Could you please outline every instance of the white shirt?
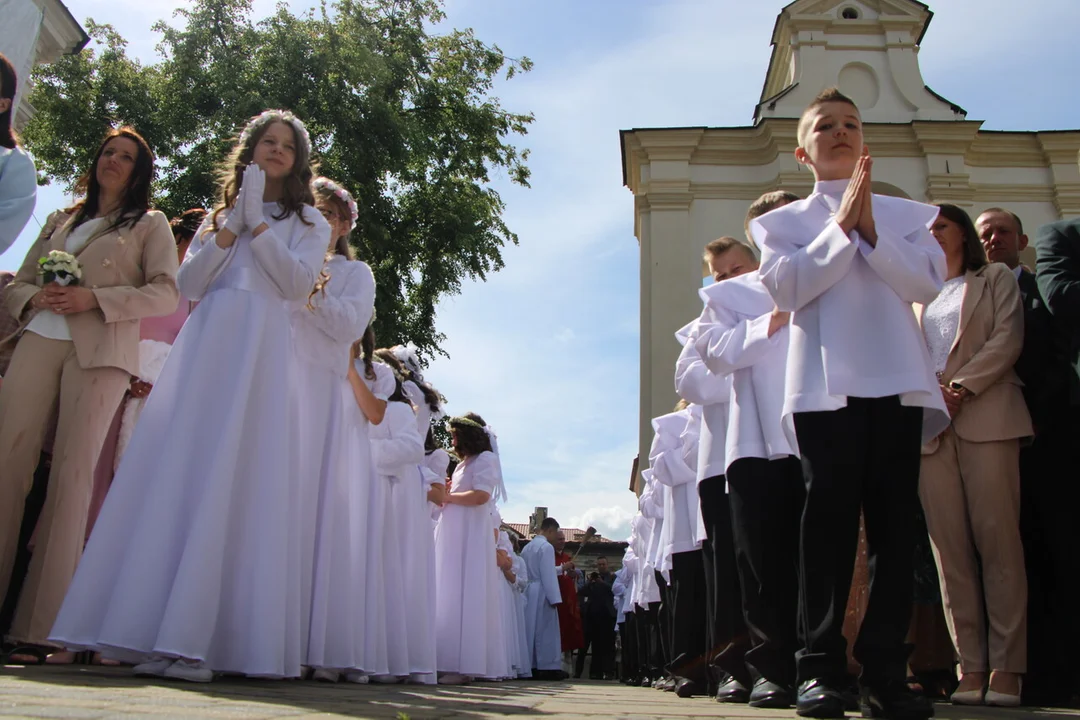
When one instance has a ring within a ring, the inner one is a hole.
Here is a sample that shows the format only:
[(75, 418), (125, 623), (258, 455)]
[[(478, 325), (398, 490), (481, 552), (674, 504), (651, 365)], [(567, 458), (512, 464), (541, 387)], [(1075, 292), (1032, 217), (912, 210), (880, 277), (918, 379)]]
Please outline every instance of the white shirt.
[(854, 231), (846, 235), (834, 218), (849, 180), (818, 182), (811, 197), (787, 205), (751, 221), (751, 233), (762, 251), (761, 279), (779, 309), (792, 312), (784, 410), (784, 429), (795, 446), (793, 413), (845, 408), (848, 397), (874, 398), (898, 395), (902, 405), (924, 407), (923, 438), (928, 441), (948, 426), (949, 418), (929, 358), (925, 342), (911, 307), (912, 303), (929, 304), (939, 293), (947, 271), (944, 253), (927, 228), (939, 214), (936, 207), (897, 198), (874, 195), (872, 201), (878, 241), (873, 248)]
[(697, 349), (709, 370), (718, 375), (731, 375), (733, 386), (726, 449), (727, 466), (742, 458), (776, 459), (798, 454), (797, 446), (790, 442), (782, 428), (782, 415), (785, 398), (784, 388), (789, 335), (789, 329), (785, 324), (770, 338), (768, 331), (774, 303), (761, 281), (758, 272), (754, 271), (716, 284), (700, 291), (706, 305)]
[[(731, 382), (729, 377), (715, 375), (709, 371), (695, 347), (695, 342), (700, 318), (676, 332), (676, 340), (684, 347), (676, 363), (675, 386), (678, 395), (689, 402), (702, 407), (702, 418), (699, 436), (696, 479), (699, 483), (705, 479), (723, 475), (726, 467), (725, 450)], [(701, 533), (705, 532), (702, 524)]]
[[(26, 330), (50, 339), (71, 341), (71, 337), (66, 316), (58, 314), (50, 310), (42, 309), (34, 317), (27, 326)], [(65, 243), (65, 251), (73, 255), (81, 250), (102, 225), (106, 218), (95, 218), (82, 223), (68, 234)]]
[(688, 552), (701, 548), (696, 538), (697, 520), (699, 505), (696, 480), (697, 444), (701, 421), (701, 407), (692, 405), (686, 409), (655, 418), (652, 423), (655, 434), (649, 457), (653, 480), (663, 486), (663, 522), (659, 539), (659, 551), (656, 567), (666, 578), (671, 567), (671, 556), (676, 553)]
[(931, 366), (936, 373), (943, 372), (958, 332), (962, 301), (964, 296), (965, 274), (945, 282), (942, 290), (938, 297), (925, 308), (922, 325), (931, 361)]

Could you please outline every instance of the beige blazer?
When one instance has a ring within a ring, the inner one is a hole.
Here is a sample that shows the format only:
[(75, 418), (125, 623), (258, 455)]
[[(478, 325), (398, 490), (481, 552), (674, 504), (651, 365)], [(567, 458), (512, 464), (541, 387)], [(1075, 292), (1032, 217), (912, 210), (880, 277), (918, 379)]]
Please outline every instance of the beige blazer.
[[(950, 425), (960, 438), (974, 443), (1029, 437), (1033, 435), (1031, 420), (1021, 390), (1022, 385), (1013, 368), (1022, 350), (1024, 335), (1023, 309), (1018, 284), (1011, 270), (1003, 264), (991, 263), (979, 270), (966, 272), (958, 330), (941, 379), (942, 384), (956, 382), (975, 394), (963, 402), (961, 409)], [(936, 450), (939, 441), (935, 438), (924, 446), (923, 453), (930, 453)], [(921, 327), (925, 307), (916, 304), (914, 308)]]
[[(169, 224), (163, 213), (151, 209), (134, 225), (95, 234), (76, 255), (84, 271), (80, 285), (93, 291), (99, 305), (96, 309), (65, 316), (81, 368), (116, 367), (135, 375), (139, 368), (139, 322), (141, 318), (168, 315), (176, 310), (179, 300), (176, 279), (178, 261), (175, 243)], [(38, 273), (38, 259), (52, 250), (63, 250), (70, 230), (70, 218), (58, 210), (50, 215), (13, 281), (4, 293), (4, 306), (19, 322), (19, 330), (0, 341), (0, 345), (16, 341), (36, 312), (28, 303), (42, 286), (42, 278)]]

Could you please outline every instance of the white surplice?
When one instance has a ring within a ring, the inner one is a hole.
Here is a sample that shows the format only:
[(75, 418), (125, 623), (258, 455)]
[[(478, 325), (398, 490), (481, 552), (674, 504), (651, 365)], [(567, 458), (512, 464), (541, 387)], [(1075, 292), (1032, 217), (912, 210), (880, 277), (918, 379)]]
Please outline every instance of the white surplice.
[(360, 541), (369, 522), (369, 498), (373, 472), (368, 423), (357, 404), (347, 379), (352, 343), (362, 336), (373, 315), (376, 288), (372, 272), (365, 263), (334, 255), (324, 267), (330, 278), (322, 292), (291, 313), (293, 347), (297, 363), (297, 381), (292, 388), (293, 411), (298, 419), (297, 446), (301, 476), (318, 482), (300, 498), (305, 518), (304, 546), (302, 558), (310, 585), (303, 594), (310, 630), (305, 665), (334, 669), (364, 669), (364, 616), (355, 610), (365, 603), (367, 578), (367, 544)]
[(762, 251), (760, 277), (779, 310), (792, 312), (783, 426), (793, 447), (797, 447), (792, 413), (835, 410), (847, 406), (847, 397), (874, 398), (898, 395), (902, 405), (924, 407), (923, 439), (930, 440), (947, 427), (950, 420), (911, 304), (928, 304), (940, 293), (946, 273), (945, 254), (928, 229), (938, 215), (938, 208), (904, 199), (873, 195), (872, 208), (878, 240), (873, 247), (855, 231), (846, 235), (834, 218), (849, 180), (816, 182), (812, 196), (767, 213), (751, 222), (751, 234)]
[(431, 675), (435, 672), (433, 621), (434, 589), (433, 582), (434, 560), (433, 542), (422, 473), (419, 464), (424, 460), (424, 445), (416, 426), (416, 417), (410, 405), (404, 402), (389, 402), (382, 423), (372, 428), (372, 447), (378, 476), (390, 486), (389, 524), (393, 540), (384, 545), (384, 593), (386, 605), (389, 674), (399, 676), (412, 674)]
[(774, 303), (756, 271), (716, 283), (699, 291), (706, 303), (695, 348), (710, 371), (718, 375), (731, 375), (732, 391), (726, 448), (726, 466), (742, 458), (776, 459), (799, 454), (781, 427), (785, 399), (784, 384), (787, 362), (789, 327), (785, 324), (770, 337), (768, 333)]
[(531, 669), (546, 670), (560, 670), (562, 666), (562, 651), (558, 612), (555, 606), (562, 602), (556, 569), (554, 548), (545, 537), (538, 535), (531, 540), (523, 550), (521, 556), (524, 561), (528, 578), (528, 585), (525, 592), (526, 606), (525, 626)]
[(208, 221), (201, 227), (177, 276), (178, 288), (187, 299), (200, 301), (179, 334), (135, 429), (51, 634), (51, 641), (68, 647), (104, 650), (121, 659), (137, 662), (154, 655), (199, 659), (215, 670), (270, 677), (297, 677), (305, 660), (307, 624), (301, 597), (304, 585), (301, 496), (314, 490), (315, 477), (297, 472), (296, 438), (299, 430), (290, 406), (290, 390), (297, 377), (289, 318), (291, 309), (306, 300), (324, 260), (330, 228), (315, 208), (303, 206), (304, 223), (297, 215), (275, 220), (281, 208), (271, 203), (263, 207), (269, 229), (256, 238), (245, 230), (228, 250), (218, 247)]
[[(448, 505), (442, 509), (435, 533), (436, 573), (436, 642), (437, 670), (441, 673), (455, 673), (475, 677), (500, 677), (504, 669), (494, 649), (502, 642), (497, 582), (505, 582), (495, 563), (495, 537), (492, 530), (491, 502), (478, 506)], [(454, 469), (451, 492), (479, 490), (492, 495), (499, 483), (498, 461), (494, 453), (486, 452), (467, 458)]]
[(701, 544), (695, 538), (700, 508), (696, 482), (696, 468), (698, 452), (698, 440), (701, 424), (701, 406), (691, 405), (687, 409), (656, 418), (652, 422), (655, 435), (649, 459), (653, 480), (663, 485), (663, 521), (659, 538), (659, 551), (656, 568), (669, 582), (673, 554), (693, 551), (701, 548)]

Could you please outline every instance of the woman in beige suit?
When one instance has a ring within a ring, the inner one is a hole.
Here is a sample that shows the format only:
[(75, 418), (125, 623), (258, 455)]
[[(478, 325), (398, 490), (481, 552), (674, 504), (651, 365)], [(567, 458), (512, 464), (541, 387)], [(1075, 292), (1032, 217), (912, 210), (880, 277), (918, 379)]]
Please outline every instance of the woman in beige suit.
[(960, 662), (961, 682), (951, 701), (958, 704), (1019, 705), (1022, 675), (1026, 669), (1026, 590), (1024, 560), (1019, 528), (1019, 441), (1032, 435), (1032, 424), (1013, 368), (1023, 344), (1023, 315), (1018, 284), (1005, 264), (988, 264), (974, 226), (965, 211), (953, 205), (943, 205), (931, 230), (946, 253), (949, 274), (939, 297), (924, 308), (916, 308), (952, 421), (950, 427), (923, 448), (920, 491), (940, 580), (947, 622)]
[[(39, 520), (32, 559), (7, 639), (14, 647), (7, 658), (11, 662), (41, 662), (49, 650), (46, 641), (82, 552), (95, 465), (111, 419), (138, 369), (140, 318), (172, 314), (180, 298), (175, 283), (178, 260), (168, 221), (162, 213), (148, 209), (154, 160), (147, 142), (130, 127), (109, 131), (81, 185), (86, 197), (67, 214), (52, 214), (5, 295), (5, 307), (19, 322), (19, 331), (3, 342), (17, 342), (0, 396), (0, 598), (8, 590), (22, 514), (50, 414), (58, 409), (58, 423), (46, 500)], [(37, 261), (54, 249), (74, 254), (83, 269), (78, 286), (42, 285)]]

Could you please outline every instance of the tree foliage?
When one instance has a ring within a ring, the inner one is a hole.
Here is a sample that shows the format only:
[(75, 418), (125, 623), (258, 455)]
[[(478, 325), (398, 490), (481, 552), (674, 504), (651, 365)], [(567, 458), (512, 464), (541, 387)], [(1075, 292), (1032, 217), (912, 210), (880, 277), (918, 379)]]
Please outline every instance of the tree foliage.
[(430, 32), (444, 18), (439, 0), (338, 0), (297, 16), (283, 3), (266, 20), (251, 21), (251, 0), (197, 0), (176, 12), (173, 23), (157, 22), (159, 58), (147, 65), (126, 55), (126, 42), (111, 26), (86, 21), (94, 44), (84, 51), (36, 69), (30, 102), (36, 111), (23, 136), (45, 177), (71, 186), (89, 164), (105, 129), (121, 123), (133, 125), (145, 136), (158, 157), (156, 205), (170, 216), (192, 206), (211, 207), (215, 202), (217, 169), (246, 119), (270, 107), (289, 108), (307, 122), (322, 173), (344, 184), (355, 194), (361, 214), (352, 239), (360, 257), (371, 265), (378, 283), (376, 330), (380, 345), (413, 342), (429, 359), (444, 338), (435, 328), (435, 306), (442, 297), (459, 292), (463, 278), (482, 278), (503, 267), (501, 249), (518, 238), (503, 221), (504, 202), (490, 184), (492, 172), (504, 173), (512, 182), (528, 187), (527, 151), (514, 146), (512, 137), (525, 135), (533, 115), (506, 111), (492, 93), (496, 82), (532, 68), (528, 58), (511, 58), (466, 30)]

